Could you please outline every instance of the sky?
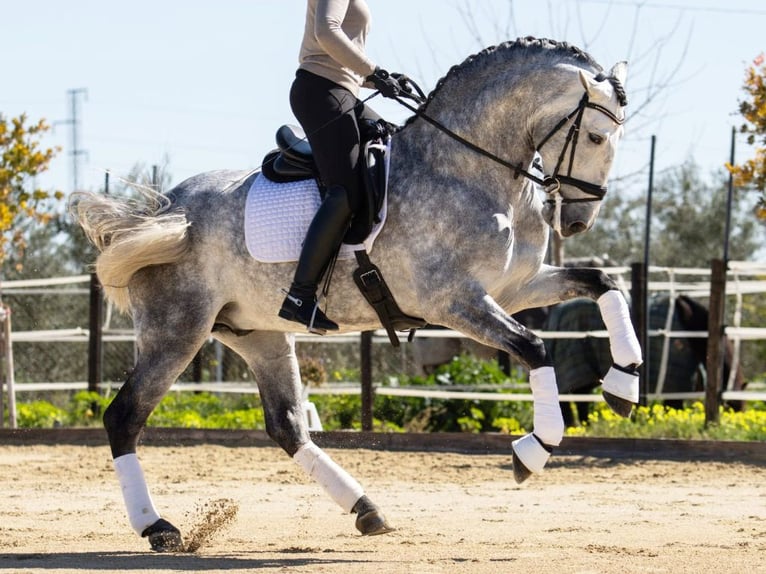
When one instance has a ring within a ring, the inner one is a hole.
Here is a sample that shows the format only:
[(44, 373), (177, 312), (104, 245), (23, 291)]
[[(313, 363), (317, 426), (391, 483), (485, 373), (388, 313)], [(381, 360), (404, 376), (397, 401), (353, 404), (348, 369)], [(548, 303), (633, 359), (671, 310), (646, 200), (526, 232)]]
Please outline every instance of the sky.
[[(255, 169), (273, 144), (274, 133), (282, 123), (295, 123), (287, 101), (304, 25), (305, 2), (297, 0), (134, 0), (125, 3), (106, 0), (0, 0), (3, 25), (0, 37), (0, 112), (6, 119), (26, 113), (31, 120), (45, 119), (54, 127), (42, 143), (62, 148), (48, 171), (35, 182), (44, 189), (72, 190), (75, 158), (80, 188), (100, 189), (106, 169), (121, 178), (137, 164), (165, 166), (174, 184), (196, 173), (216, 169)], [(583, 48), (607, 69), (620, 60), (628, 60), (628, 125), (612, 175), (641, 188), (647, 180), (651, 135), (656, 136), (656, 167), (659, 172), (692, 159), (711, 174), (729, 159), (732, 127), (742, 124), (737, 111), (747, 66), (766, 48), (766, 3), (757, 0), (368, 0), (373, 20), (367, 47), (368, 55), (383, 68), (408, 74), (429, 91), (450, 67), (484, 47), (521, 36), (531, 35), (567, 41)], [(410, 113), (378, 97), (369, 104), (390, 121), (402, 122)], [(73, 156), (72, 90), (76, 90), (78, 155)], [(752, 153), (738, 135), (736, 158), (743, 161)]]

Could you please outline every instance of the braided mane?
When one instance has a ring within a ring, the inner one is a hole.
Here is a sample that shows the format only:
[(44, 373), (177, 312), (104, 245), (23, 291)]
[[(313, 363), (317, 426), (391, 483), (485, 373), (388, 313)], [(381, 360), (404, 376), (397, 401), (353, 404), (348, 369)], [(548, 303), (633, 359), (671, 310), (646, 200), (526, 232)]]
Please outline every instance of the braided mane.
[[(595, 69), (598, 77), (602, 80), (606, 79), (612, 84), (619, 102), (623, 106), (627, 105), (627, 98), (624, 88), (618, 79), (605, 74), (602, 67), (587, 53), (581, 49), (566, 42), (561, 42), (544, 38), (540, 39), (528, 36), (485, 48), (481, 51), (466, 58), (462, 63), (452, 66), (448, 71), (438, 82), (419, 109), (423, 110), (430, 103), (446, 82), (459, 72), (488, 56), (499, 53), (509, 53), (527, 51), (534, 51), (541, 54), (549, 54), (570, 59)], [(412, 116), (405, 122), (404, 126), (415, 120), (418, 116)]]

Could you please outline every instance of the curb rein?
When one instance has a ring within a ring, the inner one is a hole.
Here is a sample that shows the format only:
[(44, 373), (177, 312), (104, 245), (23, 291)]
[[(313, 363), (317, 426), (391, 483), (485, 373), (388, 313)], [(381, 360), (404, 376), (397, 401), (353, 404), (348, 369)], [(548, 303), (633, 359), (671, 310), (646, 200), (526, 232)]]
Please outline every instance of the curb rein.
[[(553, 173), (548, 176), (539, 177), (525, 169), (520, 164), (513, 164), (461, 136), (434, 118), (425, 113), (421, 105), (427, 101), (424, 93), (416, 83), (406, 76), (402, 76), (400, 80), (403, 90), (401, 95), (418, 103), (421, 107), (416, 108), (400, 97), (394, 98), (398, 103), (453, 139), (477, 153), (513, 171), (515, 179), (521, 175), (542, 187), (548, 195), (557, 196), (557, 198), (545, 200), (550, 203), (576, 203), (602, 200), (607, 191), (607, 186), (600, 186), (571, 176), (582, 118), (586, 108), (597, 110), (619, 125), (625, 122), (604, 106), (590, 102), (586, 91), (575, 109), (557, 123), (535, 148), (536, 153), (561, 129), (574, 118), (573, 122), (567, 134), (566, 140)], [(564, 199), (558, 194), (562, 184), (574, 186), (591, 197), (574, 199)], [(559, 172), (571, 143), (567, 175), (560, 175)], [(532, 166), (542, 171), (540, 164), (536, 160)], [(607, 79), (601, 72), (596, 78)], [(412, 92), (412, 87), (417, 91), (417, 95)]]

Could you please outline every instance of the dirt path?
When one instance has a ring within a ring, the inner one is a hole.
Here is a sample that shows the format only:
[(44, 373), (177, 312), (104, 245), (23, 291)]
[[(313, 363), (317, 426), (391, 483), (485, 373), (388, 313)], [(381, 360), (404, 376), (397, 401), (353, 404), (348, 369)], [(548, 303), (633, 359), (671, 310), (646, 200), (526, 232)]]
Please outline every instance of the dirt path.
[(228, 527), (217, 532), (194, 553), (166, 555), (148, 552), (148, 543), (134, 534), (129, 526), (106, 446), (0, 446), (0, 572), (37, 573), (213, 572), (398, 574), (403, 573), (662, 573), (667, 572), (766, 573), (766, 468), (736, 463), (640, 461), (617, 461), (578, 457), (556, 457), (544, 474), (519, 487), (514, 483), (508, 456), (328, 449), (331, 454), (366, 486), (369, 496), (382, 507), (397, 532), (367, 539), (356, 535), (352, 517), (343, 514), (318, 487), (304, 478), (296, 465), (275, 448), (207, 446), (166, 447), (146, 446), (139, 453), (158, 509), (187, 535), (218, 510), (238, 514)]

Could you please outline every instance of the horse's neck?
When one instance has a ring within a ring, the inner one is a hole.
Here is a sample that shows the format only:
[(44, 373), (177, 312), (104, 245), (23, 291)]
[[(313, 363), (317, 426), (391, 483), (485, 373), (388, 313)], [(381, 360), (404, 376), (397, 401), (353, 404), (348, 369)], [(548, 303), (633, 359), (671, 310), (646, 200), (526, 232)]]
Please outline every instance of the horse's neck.
[(512, 297), (503, 293), (516, 291), (519, 283), (536, 274), (544, 257), (547, 239), (547, 228), (540, 213), (541, 203), (535, 196), (535, 188), (522, 176), (516, 178), (511, 171), (442, 134), (425, 122), (419, 121), (398, 132), (392, 144), (392, 164), (390, 206), (398, 221), (410, 229), (420, 229), (427, 221), (429, 226), (436, 224), (447, 233), (454, 233), (464, 252), (469, 253), (477, 274), (491, 293), (505, 300)]
[[(392, 198), (398, 196), (417, 197), (422, 201), (443, 204), (462, 201), (471, 196), (483, 206), (490, 203), (503, 212), (511, 205), (524, 201), (525, 181), (523, 177), (516, 177), (509, 169), (471, 149), (423, 120), (419, 119), (408, 125), (395, 135), (392, 144)], [(492, 143), (497, 141), (490, 130), (486, 130), (472, 142), (484, 147), (513, 163), (527, 166), (531, 161), (533, 152), (528, 150), (509, 150), (505, 152), (491, 149)], [(470, 131), (442, 120), (444, 124), (457, 133), (461, 134)]]

